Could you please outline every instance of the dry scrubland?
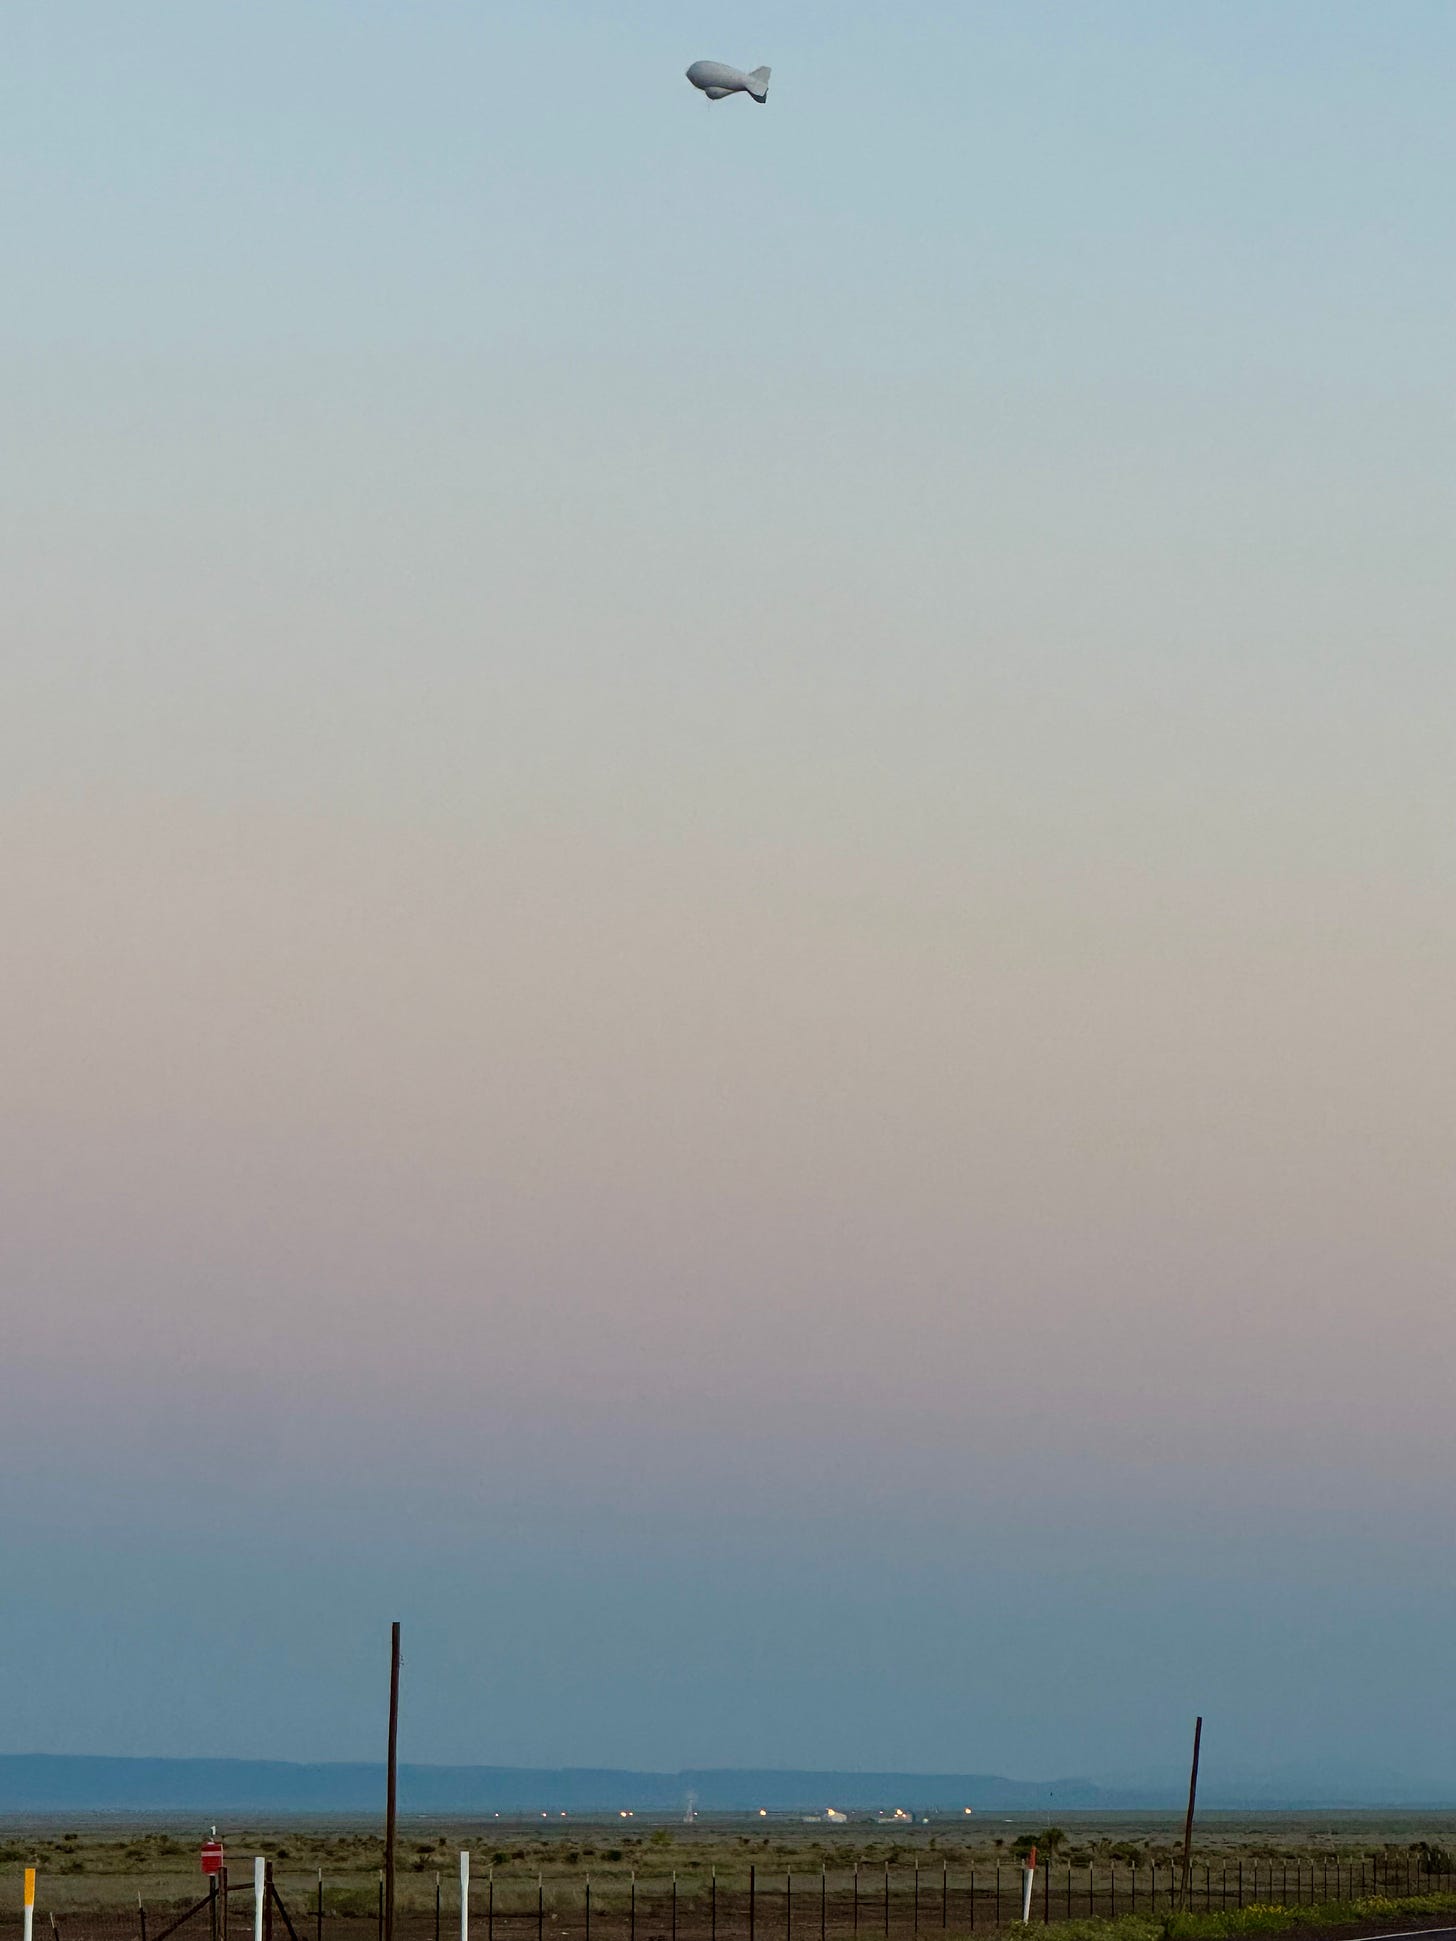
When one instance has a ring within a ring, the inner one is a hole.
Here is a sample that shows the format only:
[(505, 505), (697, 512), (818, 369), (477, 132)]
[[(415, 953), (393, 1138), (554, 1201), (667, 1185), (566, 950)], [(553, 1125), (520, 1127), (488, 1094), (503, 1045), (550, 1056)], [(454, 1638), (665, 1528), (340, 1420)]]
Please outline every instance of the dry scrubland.
[[(889, 1827), (862, 1820), (835, 1828), (778, 1820), (671, 1826), (635, 1821), (402, 1823), (397, 1853), (399, 1910), (417, 1920), (433, 1915), (436, 1873), (441, 1876), (447, 1932), (455, 1928), (459, 1848), (470, 1847), (478, 1914), (492, 1871), (502, 1921), (535, 1912), (538, 1874), (549, 1923), (560, 1928), (581, 1906), (587, 1877), (602, 1921), (624, 1905), (633, 1873), (638, 1881), (641, 1941), (655, 1938), (675, 1873), (686, 1930), (691, 1905), (705, 1895), (713, 1870), (727, 1894), (744, 1887), (752, 1865), (764, 1896), (780, 1894), (788, 1871), (805, 1897), (804, 1941), (818, 1928), (807, 1907), (822, 1867), (842, 1894), (857, 1863), (868, 1908), (888, 1865), (893, 1871), (896, 1929), (904, 1926), (914, 1867), (921, 1866), (925, 1897), (919, 1927), (939, 1929), (942, 1868), (962, 1885), (973, 1867), (980, 1882), (1002, 1865), (1010, 1894), (1017, 1839), (1042, 1830), (1045, 1821), (986, 1813), (971, 1822)], [(122, 1913), (144, 1903), (153, 1934), (169, 1915), (202, 1893), (197, 1844), (208, 1828), (158, 1819), (143, 1827), (10, 1821), (0, 1826), (0, 1871), (38, 1864), (42, 1914)], [(1421, 1884), (1421, 1854), (1456, 1852), (1456, 1814), (1324, 1813), (1275, 1816), (1207, 1815), (1200, 1820), (1195, 1851), (1200, 1867), (1317, 1868), (1361, 1865), (1391, 1893)], [(321, 1871), (327, 1916), (373, 1919), (384, 1846), (377, 1828), (259, 1821), (222, 1827), (234, 1880), (251, 1877), (251, 1856), (271, 1856), (280, 1890), (295, 1915), (312, 1912)], [(1124, 1897), (1134, 1874), (1145, 1882), (1175, 1862), (1182, 1833), (1174, 1815), (1066, 1815), (1054, 1866), (1116, 1870)], [(773, 1902), (765, 1898), (762, 1941), (782, 1941)], [(860, 1923), (868, 1941), (880, 1930), (869, 1911)], [(234, 1913), (233, 1938), (251, 1931)]]

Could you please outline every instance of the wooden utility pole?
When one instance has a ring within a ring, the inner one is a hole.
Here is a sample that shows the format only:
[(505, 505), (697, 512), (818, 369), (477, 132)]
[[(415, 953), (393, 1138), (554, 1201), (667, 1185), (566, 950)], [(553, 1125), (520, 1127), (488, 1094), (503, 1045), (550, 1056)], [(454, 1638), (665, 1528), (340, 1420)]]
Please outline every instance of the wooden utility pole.
[(1188, 1804), (1186, 1816), (1180, 1899), (1180, 1906), (1191, 1910), (1192, 1898), (1191, 1854), (1201, 1740), (1202, 1719), (1199, 1715), (1195, 1724)]
[(400, 1661), (400, 1624), (395, 1620), (391, 1630), (391, 1666), (388, 1739), (383, 1941), (393, 1941), (395, 1904), (395, 1857), (397, 1790), (397, 1743)]

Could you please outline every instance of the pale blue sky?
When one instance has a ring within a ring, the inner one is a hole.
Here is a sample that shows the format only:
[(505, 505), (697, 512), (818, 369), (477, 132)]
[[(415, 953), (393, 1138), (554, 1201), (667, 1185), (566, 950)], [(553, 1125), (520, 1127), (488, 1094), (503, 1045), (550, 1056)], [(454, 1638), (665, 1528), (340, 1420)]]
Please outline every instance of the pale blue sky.
[[(529, 1763), (774, 1763), (1110, 1772), (1178, 1760), (1195, 1709), (1230, 1763), (1339, 1756), (1456, 1783), (1430, 1680), (1447, 1617), (1453, 1159), (1453, 614), (1456, 13), (1442, 4), (761, 5), (161, 4), (11, 0), (0, 48), (0, 218), (10, 275), (0, 316), (3, 905), (0, 1449), (1, 1653), (30, 1670), (4, 1727), (10, 1749), (354, 1755), (374, 1748), (379, 1638), (397, 1614), (411, 1634), (410, 1756)], [(775, 68), (769, 105), (705, 103), (681, 77), (697, 56)]]

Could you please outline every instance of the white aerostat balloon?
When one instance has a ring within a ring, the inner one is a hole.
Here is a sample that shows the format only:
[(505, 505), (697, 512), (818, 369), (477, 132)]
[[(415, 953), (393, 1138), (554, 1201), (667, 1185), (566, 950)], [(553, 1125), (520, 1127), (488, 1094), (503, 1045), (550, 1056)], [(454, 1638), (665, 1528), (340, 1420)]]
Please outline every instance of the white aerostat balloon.
[(765, 65), (747, 73), (722, 63), (700, 59), (686, 70), (686, 78), (712, 101), (734, 94), (745, 93), (762, 105), (766, 101), (771, 69)]

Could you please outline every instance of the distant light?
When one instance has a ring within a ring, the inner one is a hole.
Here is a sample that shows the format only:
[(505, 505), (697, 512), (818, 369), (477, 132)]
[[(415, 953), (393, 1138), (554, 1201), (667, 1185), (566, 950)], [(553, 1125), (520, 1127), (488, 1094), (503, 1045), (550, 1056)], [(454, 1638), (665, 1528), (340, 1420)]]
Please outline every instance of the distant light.
[(767, 1809), (760, 1808), (758, 1814), (759, 1817), (767, 1817)]
[(973, 1808), (967, 1805), (963, 1810), (964, 1814), (969, 1815), (973, 1814)]

